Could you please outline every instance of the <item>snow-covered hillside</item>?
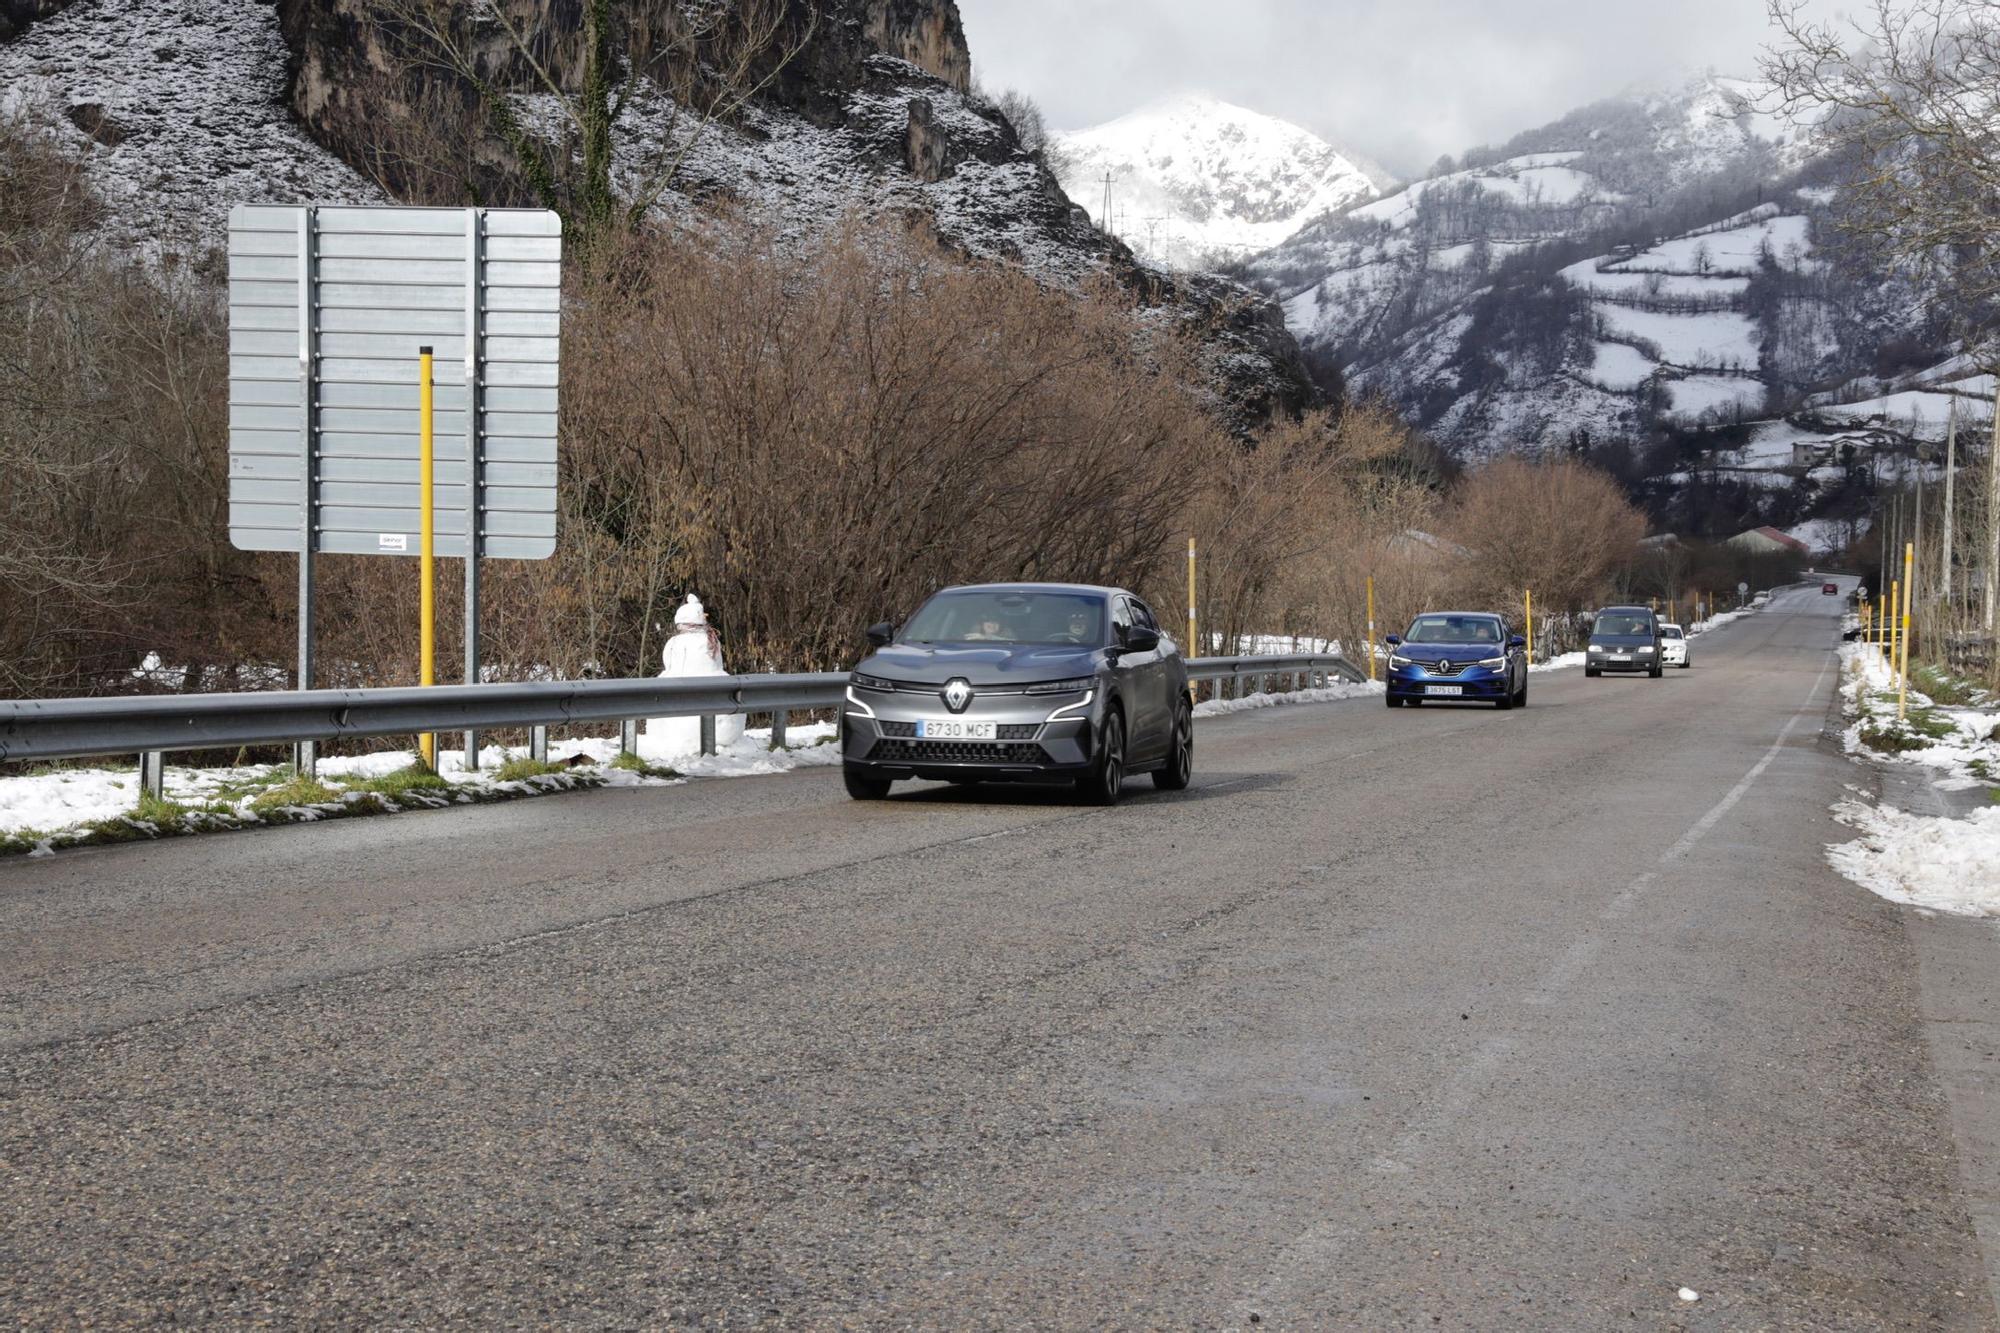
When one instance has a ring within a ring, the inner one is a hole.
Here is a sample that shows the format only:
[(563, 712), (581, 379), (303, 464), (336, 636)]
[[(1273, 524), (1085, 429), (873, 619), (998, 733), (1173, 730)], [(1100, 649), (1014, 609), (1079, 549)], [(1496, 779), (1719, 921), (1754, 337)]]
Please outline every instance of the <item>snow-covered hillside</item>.
[(1284, 301), (1288, 324), (1304, 342), (1340, 352), (1353, 384), (1391, 396), (1423, 425), (1474, 455), (1631, 431), (1662, 421), (1694, 422), (1751, 415), (1830, 368), (1839, 348), (1813, 293), (1812, 212), (1824, 212), (1824, 195), (1785, 186), (1805, 155), (1798, 131), (1758, 109), (1753, 85), (1709, 75), (1677, 91), (1597, 103), (1380, 200), (1317, 220), (1252, 262), (1251, 270)]
[[(1172, 268), (1200, 267), (1224, 259), (1241, 259), (1280, 243), (1308, 220), (1376, 197), (1389, 178), (1358, 155), (1341, 150), (1296, 125), (1198, 92), (1163, 100), (1096, 127), (1052, 135), (1060, 178), (1067, 193), (1144, 257)], [(1111, 213), (1104, 218), (1105, 176), (1110, 175)]]

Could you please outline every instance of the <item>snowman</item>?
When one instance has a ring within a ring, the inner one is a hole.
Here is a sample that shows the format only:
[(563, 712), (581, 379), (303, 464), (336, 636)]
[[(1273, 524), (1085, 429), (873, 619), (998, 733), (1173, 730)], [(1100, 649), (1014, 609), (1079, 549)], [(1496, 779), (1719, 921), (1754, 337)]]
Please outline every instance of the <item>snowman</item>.
[[(722, 676), (727, 674), (718, 634), (706, 621), (705, 611), (698, 597), (691, 593), (674, 614), (675, 632), (667, 638), (662, 650), (662, 678), (689, 678)], [(644, 758), (671, 759), (700, 753), (700, 721), (698, 717), (649, 718), (640, 744)], [(743, 735), (745, 721), (741, 715), (724, 715), (716, 717), (716, 739), (718, 750), (726, 748)]]

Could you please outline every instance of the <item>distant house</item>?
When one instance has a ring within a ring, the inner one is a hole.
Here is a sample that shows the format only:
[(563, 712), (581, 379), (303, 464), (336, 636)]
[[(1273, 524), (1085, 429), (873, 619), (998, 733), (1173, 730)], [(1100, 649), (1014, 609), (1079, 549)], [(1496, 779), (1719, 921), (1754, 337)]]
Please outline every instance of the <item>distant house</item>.
[(1680, 549), (1683, 544), (1675, 533), (1664, 533), (1642, 538), (1637, 544), (1639, 550), (1649, 553), (1659, 553)]
[(1728, 539), (1725, 545), (1759, 554), (1792, 554), (1807, 556), (1811, 554), (1811, 549), (1807, 543), (1773, 527), (1763, 526), (1742, 532)]

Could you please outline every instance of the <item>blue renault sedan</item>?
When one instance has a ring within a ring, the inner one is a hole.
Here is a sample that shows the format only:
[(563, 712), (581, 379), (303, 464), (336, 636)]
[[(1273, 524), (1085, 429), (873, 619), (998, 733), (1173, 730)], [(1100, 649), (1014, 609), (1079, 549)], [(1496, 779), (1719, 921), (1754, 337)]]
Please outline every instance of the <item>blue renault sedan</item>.
[(1405, 635), (1388, 635), (1390, 650), (1386, 700), (1389, 707), (1418, 706), (1425, 702), (1489, 702), (1503, 710), (1525, 705), (1527, 690), (1526, 639), (1511, 633), (1503, 617), (1491, 613), (1439, 612), (1418, 615)]

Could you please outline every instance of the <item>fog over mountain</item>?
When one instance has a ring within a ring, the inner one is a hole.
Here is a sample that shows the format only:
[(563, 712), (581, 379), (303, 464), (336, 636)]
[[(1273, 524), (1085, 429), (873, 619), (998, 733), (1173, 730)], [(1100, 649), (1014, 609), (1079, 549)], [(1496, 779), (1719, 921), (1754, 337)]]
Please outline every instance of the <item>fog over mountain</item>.
[[(1761, 0), (1681, 0), (1665, 5), (1605, 5), (1592, 0), (1409, 0), (1391, 5), (1352, 0), (1245, 0), (1220, 7), (1207, 0), (965, 0), (961, 7), (979, 81), (990, 87), (1018, 87), (1041, 101), (1054, 127), (1071, 130), (1099, 124), (1166, 95), (1193, 89), (1293, 122), (1334, 143), (1370, 155), (1403, 179), (1421, 175), (1440, 155), (1499, 141), (1590, 102), (1633, 90), (1678, 86), (1701, 69), (1747, 70), (1768, 33)], [(1807, 11), (1833, 12), (1833, 0), (1812, 0)]]

